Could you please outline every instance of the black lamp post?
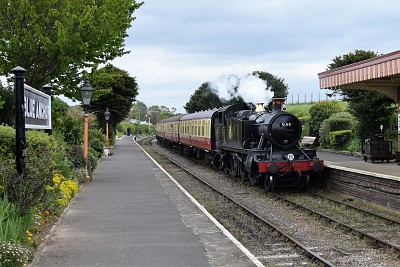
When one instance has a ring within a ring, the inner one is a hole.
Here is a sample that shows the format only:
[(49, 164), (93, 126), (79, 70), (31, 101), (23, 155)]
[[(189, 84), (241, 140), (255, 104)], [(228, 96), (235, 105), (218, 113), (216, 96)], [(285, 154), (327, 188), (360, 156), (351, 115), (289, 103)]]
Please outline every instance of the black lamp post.
[(16, 165), (17, 171), (20, 175), (23, 174), (25, 167), (23, 151), (26, 147), (25, 122), (25, 117), (24, 94), (24, 75), (26, 71), (23, 67), (18, 66), (10, 71), (14, 74), (15, 86), (15, 98), (16, 114), (15, 118), (16, 136)]
[(93, 92), (93, 88), (92, 88), (88, 79), (85, 79), (85, 81), (80, 91), (82, 103), (84, 107), (84, 113), (85, 111), (84, 118), (84, 156), (86, 167), (86, 183), (90, 182), (90, 178), (88, 170), (88, 109), (90, 105), (91, 99), (92, 101)]
[(46, 94), (50, 96), (52, 95), (51, 88), (52, 90), (52, 86), (48, 84), (46, 84), (42, 86), (42, 91)]
[[(46, 84), (42, 86), (42, 91), (49, 96), (52, 97), (52, 86), (48, 84)], [(52, 129), (47, 129), (44, 131), (50, 135), (52, 135)]]
[(109, 141), (109, 137), (108, 124), (110, 116), (110, 113), (108, 108), (107, 106), (105, 113), (104, 111), (104, 115), (106, 123), (106, 139), (108, 151), (109, 151), (108, 154), (110, 157), (112, 154), (110, 148)]

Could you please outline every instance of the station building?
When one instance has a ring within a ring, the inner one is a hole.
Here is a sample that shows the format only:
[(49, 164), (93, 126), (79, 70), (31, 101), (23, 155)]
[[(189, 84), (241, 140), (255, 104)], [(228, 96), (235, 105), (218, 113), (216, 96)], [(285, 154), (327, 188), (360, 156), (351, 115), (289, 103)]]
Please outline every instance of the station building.
[(400, 150), (400, 50), (398, 50), (393, 52), (369, 59), (344, 66), (323, 72), (318, 74), (320, 86), (321, 89), (348, 89), (357, 90), (362, 89), (379, 91), (394, 99), (397, 105), (398, 117), (398, 131), (397, 154)]

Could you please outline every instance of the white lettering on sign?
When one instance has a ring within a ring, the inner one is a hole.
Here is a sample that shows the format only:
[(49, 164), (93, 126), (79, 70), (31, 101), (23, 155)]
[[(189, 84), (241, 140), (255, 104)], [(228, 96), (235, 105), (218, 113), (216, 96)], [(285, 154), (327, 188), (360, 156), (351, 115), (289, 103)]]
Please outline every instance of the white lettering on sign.
[(25, 96), (25, 117), (30, 118), (37, 119), (46, 120), (48, 119), (49, 111), (49, 106), (45, 103)]
[(31, 87), (25, 84), (24, 91), (24, 97), (25, 119), (25, 127), (29, 129), (51, 129), (51, 97), (42, 92)]

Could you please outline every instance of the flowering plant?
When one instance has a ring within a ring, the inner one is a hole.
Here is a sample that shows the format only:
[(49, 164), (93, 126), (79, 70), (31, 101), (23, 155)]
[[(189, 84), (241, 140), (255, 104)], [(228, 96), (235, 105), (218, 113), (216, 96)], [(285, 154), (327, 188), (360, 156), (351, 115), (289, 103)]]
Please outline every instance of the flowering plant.
[(23, 266), (27, 264), (31, 259), (32, 261), (33, 256), (32, 252), (26, 247), (22, 245), (15, 242), (8, 242), (0, 241), (0, 266), (5, 267), (14, 267)]
[(45, 190), (59, 193), (59, 197), (56, 201), (56, 203), (60, 206), (66, 206), (74, 196), (78, 193), (79, 189), (79, 188), (78, 184), (74, 181), (70, 180), (68, 180), (61, 174), (58, 173), (53, 176), (53, 181), (54, 185), (52, 186), (47, 186)]

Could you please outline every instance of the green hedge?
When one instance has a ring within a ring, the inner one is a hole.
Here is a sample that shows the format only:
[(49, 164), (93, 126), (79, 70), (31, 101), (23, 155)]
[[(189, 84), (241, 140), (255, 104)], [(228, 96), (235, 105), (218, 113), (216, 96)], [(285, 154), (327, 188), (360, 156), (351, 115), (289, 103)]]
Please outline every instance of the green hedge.
[(349, 142), (352, 138), (352, 131), (350, 130), (341, 130), (339, 131), (333, 131), (329, 133), (329, 140), (330, 144), (332, 147), (337, 149), (344, 148), (347, 142)]
[[(0, 171), (2, 178), (2, 183), (8, 196), (9, 200), (20, 207), (22, 213), (28, 212), (30, 208), (38, 204), (45, 195), (45, 187), (52, 184), (53, 172), (55, 168), (55, 160), (57, 157), (58, 146), (54, 138), (41, 131), (30, 130), (26, 132), (26, 148), (24, 152), (25, 160), (25, 169), (23, 174), (19, 175), (16, 170), (15, 149), (15, 130), (7, 126), (0, 126), (0, 134), (3, 138), (1, 147)], [(8, 148), (3, 144), (8, 144)]]
[(351, 132), (354, 128), (354, 124), (352, 119), (350, 118), (338, 117), (331, 117), (321, 122), (321, 127), (319, 132), (320, 138), (320, 145), (323, 147), (329, 147), (330, 143), (330, 133), (332, 132), (344, 130), (351, 130)]
[(310, 122), (310, 117), (299, 117), (299, 119), (302, 125), (302, 136), (306, 136), (310, 135), (310, 125), (309, 120)]
[(89, 136), (89, 147), (94, 149), (97, 153), (96, 154), (97, 158), (99, 158), (102, 156), (104, 148), (106, 145), (106, 138), (104, 134), (99, 130), (89, 130), (88, 134)]
[(319, 133), (320, 125), (323, 121), (327, 119), (333, 114), (342, 111), (342, 108), (338, 101), (321, 101), (311, 106), (309, 111), (310, 113), (310, 121), (309, 119), (310, 127), (310, 135), (314, 136), (319, 137)]
[(0, 141), (1, 139), (0, 146), (0, 160), (5, 160), (15, 158), (16, 145), (15, 142), (15, 129), (12, 128), (8, 126), (0, 125)]

